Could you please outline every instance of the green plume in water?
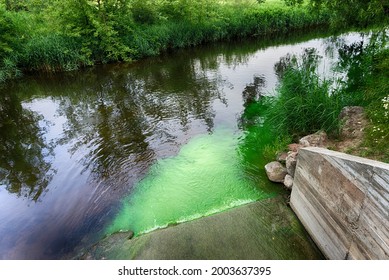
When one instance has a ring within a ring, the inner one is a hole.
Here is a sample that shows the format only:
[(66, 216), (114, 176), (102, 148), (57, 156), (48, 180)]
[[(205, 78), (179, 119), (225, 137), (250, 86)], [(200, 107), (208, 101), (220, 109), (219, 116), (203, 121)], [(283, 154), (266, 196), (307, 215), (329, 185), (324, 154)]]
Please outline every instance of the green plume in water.
[[(238, 153), (239, 138), (231, 130), (223, 129), (216, 129), (212, 135), (202, 135), (194, 138), (182, 148), (177, 156), (160, 160), (151, 167), (147, 176), (136, 185), (132, 193), (124, 199), (122, 209), (107, 230), (107, 234), (119, 231), (132, 230), (136, 235), (169, 225), (191, 220), (226, 210), (233, 207), (272, 196), (277, 192), (270, 183), (259, 176), (251, 174), (246, 170), (255, 170), (255, 168), (245, 168), (244, 156)], [(260, 185), (268, 185), (260, 190)]]

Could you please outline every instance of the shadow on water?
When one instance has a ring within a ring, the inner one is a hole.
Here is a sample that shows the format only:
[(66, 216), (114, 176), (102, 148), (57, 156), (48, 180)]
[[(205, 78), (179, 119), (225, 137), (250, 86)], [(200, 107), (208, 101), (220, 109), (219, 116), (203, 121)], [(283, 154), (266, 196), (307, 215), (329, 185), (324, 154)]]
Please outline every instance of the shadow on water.
[[(254, 142), (244, 141), (249, 152), (238, 146), (247, 133), (240, 120), (243, 112), (249, 110), (248, 105), (273, 89), (278, 79), (273, 72), (274, 65), (290, 48), (299, 51), (302, 45), (321, 44), (318, 40), (300, 43), (325, 34), (304, 32), (303, 34), (215, 44), (166, 54), (134, 63), (108, 65), (80, 71), (54, 75), (31, 76), (12, 82), (1, 88), (0, 101), (0, 153), (0, 259), (46, 259), (71, 258), (76, 251), (100, 239), (122, 208), (123, 197), (134, 199), (141, 197), (142, 206), (130, 208), (135, 224), (139, 222), (140, 210), (147, 205), (164, 205), (166, 212), (178, 212), (167, 206), (180, 199), (182, 189), (172, 188), (174, 199), (167, 204), (162, 183), (169, 184), (173, 181), (183, 183), (193, 192), (208, 194), (209, 201), (186, 200), (192, 210), (181, 215), (163, 217), (160, 226), (211, 213), (236, 205), (238, 201), (252, 201), (275, 194), (274, 187), (259, 189), (264, 184), (262, 164)], [(215, 200), (210, 189), (192, 187), (200, 182), (217, 186), (219, 195), (225, 184), (243, 186), (243, 192), (231, 188), (231, 194)], [(137, 224), (140, 233), (155, 227)], [(155, 193), (160, 194), (160, 202), (155, 202)], [(272, 137), (265, 134), (260, 139), (268, 140)], [(152, 191), (151, 185), (157, 186), (159, 192)], [(196, 210), (201, 203), (207, 206)], [(196, 181), (197, 177), (206, 181)], [(170, 169), (177, 169), (171, 174)]]

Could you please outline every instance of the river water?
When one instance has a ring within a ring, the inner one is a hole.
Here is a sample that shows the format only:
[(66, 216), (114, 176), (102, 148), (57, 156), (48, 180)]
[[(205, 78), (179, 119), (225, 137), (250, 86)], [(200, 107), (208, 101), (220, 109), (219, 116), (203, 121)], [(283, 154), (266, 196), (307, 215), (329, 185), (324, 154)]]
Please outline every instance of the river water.
[(352, 33), (331, 37), (325, 35), (304, 33), (280, 38), (269, 38), (216, 44), (183, 50), (134, 63), (101, 66), (70, 73), (25, 77), (0, 88), (0, 259), (56, 259), (66, 257), (98, 240), (104, 235), (122, 230), (132, 230), (138, 235), (162, 227), (206, 216), (254, 201), (285, 194), (281, 186), (268, 182), (263, 169), (264, 161), (258, 150), (271, 140), (265, 132), (260, 143), (247, 143), (247, 136), (249, 132), (242, 123), (242, 116), (250, 103), (266, 95), (274, 95), (277, 82), (275, 66), (287, 53), (300, 54), (306, 48), (316, 48), (325, 59), (320, 70), (328, 75), (337, 44), (359, 40), (361, 35)]

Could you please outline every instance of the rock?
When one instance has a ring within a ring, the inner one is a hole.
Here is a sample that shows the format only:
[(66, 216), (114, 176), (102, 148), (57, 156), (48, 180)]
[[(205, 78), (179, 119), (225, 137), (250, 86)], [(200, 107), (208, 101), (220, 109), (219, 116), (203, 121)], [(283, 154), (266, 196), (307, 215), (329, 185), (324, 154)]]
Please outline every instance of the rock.
[(286, 163), (286, 159), (288, 155), (287, 153), (283, 152), (281, 154), (280, 152), (277, 156), (277, 161), (284, 164)]
[(279, 183), (283, 183), (284, 181), (285, 176), (287, 175), (287, 171), (285, 167), (279, 162), (277, 161), (273, 161), (275, 162), (271, 162), (265, 165), (265, 170), (268, 177), (270, 181)]
[(328, 146), (335, 150), (342, 152), (349, 153), (357, 155), (360, 155), (364, 152), (362, 152), (365, 148), (363, 144), (364, 138), (364, 129), (368, 126), (369, 122), (365, 115), (363, 107), (353, 106), (348, 107), (344, 107), (339, 115), (339, 117), (341, 124), (340, 131), (340, 135), (339, 139), (327, 142)]
[(318, 132), (306, 136), (300, 139), (299, 144), (305, 147), (310, 147), (308, 146), (317, 147), (324, 147), (326, 146), (327, 138), (327, 134), (323, 131), (318, 131)]
[(342, 138), (349, 139), (363, 139), (363, 130), (367, 123), (364, 113), (363, 107), (355, 106), (349, 106), (343, 108), (339, 116), (342, 124), (340, 133), (341, 133)]
[(292, 176), (288, 174), (287, 174), (284, 179), (284, 185), (287, 189), (291, 190), (293, 186), (293, 180), (294, 180)]
[(298, 153), (296, 152), (289, 152), (287, 157), (286, 160), (286, 167), (287, 173), (293, 177), (294, 177), (296, 167), (297, 163), (297, 157)]
[(288, 147), (289, 151), (296, 152), (298, 152), (300, 148), (301, 148), (304, 146), (296, 143), (291, 143), (293, 144), (289, 144)]
[(352, 117), (356, 115), (360, 115), (364, 113), (364, 108), (360, 106), (347, 106), (343, 108), (339, 115), (339, 118), (342, 119), (348, 118)]

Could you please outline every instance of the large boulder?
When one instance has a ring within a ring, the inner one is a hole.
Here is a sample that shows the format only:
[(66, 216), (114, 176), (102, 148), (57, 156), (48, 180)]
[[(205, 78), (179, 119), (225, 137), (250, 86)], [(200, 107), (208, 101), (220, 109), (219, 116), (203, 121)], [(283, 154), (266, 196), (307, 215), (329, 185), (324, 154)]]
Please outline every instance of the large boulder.
[(279, 162), (277, 161), (273, 161), (275, 162), (271, 162), (265, 165), (265, 170), (268, 177), (270, 181), (279, 183), (283, 183), (284, 181), (285, 176), (287, 175), (287, 171), (285, 167)]
[(366, 120), (363, 107), (355, 106), (349, 106), (343, 108), (339, 116), (340, 120), (342, 124), (340, 133), (343, 139), (363, 139), (363, 134), (364, 128), (367, 124), (367, 120)]
[(304, 147), (303, 145), (295, 143), (291, 143), (293, 144), (289, 144), (288, 147), (289, 151), (296, 152), (298, 152), (300, 148)]

